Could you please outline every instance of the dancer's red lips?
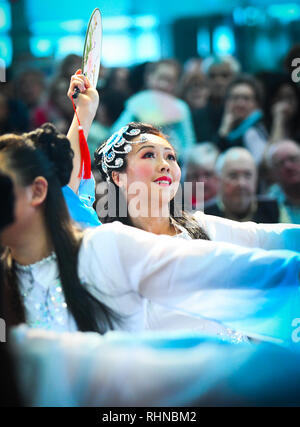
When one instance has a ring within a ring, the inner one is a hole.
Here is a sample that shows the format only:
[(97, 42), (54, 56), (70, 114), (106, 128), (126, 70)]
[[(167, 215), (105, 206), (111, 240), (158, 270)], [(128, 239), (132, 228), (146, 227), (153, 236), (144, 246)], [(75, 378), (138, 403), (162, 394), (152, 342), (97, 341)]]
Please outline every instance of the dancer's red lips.
[(162, 183), (160, 184), (164, 184), (168, 183), (166, 184), (170, 185), (172, 184), (172, 179), (170, 177), (166, 176), (163, 176), (158, 178), (153, 182)]

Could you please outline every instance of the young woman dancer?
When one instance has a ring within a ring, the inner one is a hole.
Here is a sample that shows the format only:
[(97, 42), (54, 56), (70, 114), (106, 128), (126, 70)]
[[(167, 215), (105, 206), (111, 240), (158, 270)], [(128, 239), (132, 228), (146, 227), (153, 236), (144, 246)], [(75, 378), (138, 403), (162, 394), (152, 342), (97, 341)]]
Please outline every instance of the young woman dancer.
[[(115, 200), (109, 200), (115, 203), (112, 210), (108, 210), (105, 222), (119, 221), (125, 224), (158, 234), (165, 234), (190, 239), (202, 239), (232, 243), (251, 248), (300, 250), (300, 226), (295, 225), (242, 223), (208, 215), (199, 211), (192, 215), (184, 212), (175, 205), (174, 198), (179, 184), (181, 172), (176, 159), (176, 154), (172, 146), (161, 132), (152, 126), (138, 123), (132, 123), (117, 132), (104, 144), (96, 150), (95, 158), (99, 171), (108, 182)], [(92, 95), (93, 89), (85, 87), (85, 76), (76, 73), (71, 79), (68, 97), (72, 96), (75, 86), (79, 86), (82, 92), (78, 99), (78, 106), (82, 119), (89, 124), (93, 119), (93, 115), (98, 103), (98, 99)], [(77, 128), (75, 120), (69, 133), (77, 164), (80, 160), (80, 153), (78, 149)], [(90, 128), (83, 126), (87, 135)], [(80, 107), (80, 102), (86, 103), (84, 108)], [(128, 209), (131, 203), (133, 216)], [(95, 190), (90, 188), (92, 198)], [(138, 198), (135, 196), (139, 190)]]
[[(249, 404), (295, 405), (299, 404), (299, 378), (300, 374), (298, 356), (275, 346), (261, 344), (257, 346), (241, 346), (229, 345), (199, 332), (181, 333), (140, 334), (112, 333), (104, 335), (75, 333), (65, 334), (29, 329), (23, 325), (11, 330), (9, 335), (10, 353), (6, 352), (6, 345), (2, 343), (0, 350), (2, 365), (0, 406), (18, 406), (22, 405), (43, 406), (105, 406), (109, 405), (134, 406), (172, 405), (216, 405)], [(5, 205), (1, 212), (0, 229), (9, 225), (13, 220), (13, 189), (11, 181), (0, 173), (0, 193)], [(11, 306), (9, 294), (3, 292), (3, 276), (0, 271), (1, 317), (7, 319), (3, 307)], [(255, 378), (255, 383), (249, 382), (251, 375)]]
[(70, 220), (60, 187), (69, 182), (72, 165), (72, 152), (68, 140), (57, 132), (50, 124), (26, 136), (26, 138), (8, 134), (0, 139), (0, 170), (10, 176), (14, 183), (16, 199), (15, 220), (2, 234), (2, 244), (8, 248), (5, 260), (7, 280), (14, 295), (11, 311), (16, 315), (15, 323), (26, 320), (32, 326), (60, 331), (75, 330), (103, 332), (115, 328), (131, 331), (144, 330), (146, 326), (145, 303), (148, 300), (198, 316), (198, 328), (210, 331), (208, 324), (211, 320), (214, 325), (214, 333), (230, 338), (234, 331), (229, 331), (221, 324), (240, 323), (245, 331), (258, 331), (264, 336), (284, 338), (291, 336), (291, 321), (296, 316), (292, 309), (283, 317), (282, 310), (286, 311), (287, 305), (296, 300), (300, 256), (293, 252), (268, 251), (247, 249), (232, 245), (199, 240), (185, 241), (159, 236), (117, 223), (100, 226), (82, 233), (76, 230)]
[[(299, 242), (300, 226), (271, 225), (248, 223), (241, 223), (207, 215), (202, 212), (196, 212), (193, 216), (175, 207), (174, 196), (180, 177), (180, 170), (176, 161), (176, 156), (173, 148), (165, 137), (156, 129), (149, 125), (133, 124), (116, 133), (101, 147), (97, 151), (95, 155), (100, 171), (109, 182), (109, 188), (113, 190), (112, 213), (108, 210), (107, 222), (118, 221), (158, 234), (166, 234), (187, 239), (210, 239), (214, 241), (227, 242), (253, 248), (274, 249), (290, 249), (299, 251)], [(194, 328), (194, 319), (189, 316), (168, 311), (149, 302), (147, 306), (147, 324), (150, 329), (173, 328)], [(68, 95), (71, 96), (75, 85), (81, 84), (82, 92), (86, 94), (83, 84), (83, 76), (77, 74), (72, 77)], [(140, 189), (138, 200), (138, 209), (133, 209), (133, 216), (128, 208), (131, 202), (133, 208), (137, 206), (135, 194)], [(165, 177), (167, 181), (161, 180)]]

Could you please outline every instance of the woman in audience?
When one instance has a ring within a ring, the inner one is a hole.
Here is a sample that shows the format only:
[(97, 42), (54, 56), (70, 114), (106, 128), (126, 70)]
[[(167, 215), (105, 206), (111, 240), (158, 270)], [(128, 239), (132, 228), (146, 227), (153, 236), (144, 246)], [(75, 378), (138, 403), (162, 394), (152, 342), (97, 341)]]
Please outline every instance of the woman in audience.
[(266, 95), (265, 109), (266, 115), (266, 121), (270, 134), (270, 142), (278, 142), (287, 139), (293, 139), (300, 143), (300, 129), (299, 124), (300, 102), (300, 92), (297, 84), (292, 81), (289, 75), (274, 74), (269, 76), (265, 79)]
[(206, 106), (209, 95), (209, 88), (204, 75), (200, 72), (194, 72), (192, 73), (185, 73), (182, 77), (179, 83), (178, 96), (186, 102), (189, 106), (192, 112)]
[(253, 156), (257, 164), (261, 162), (267, 142), (268, 136), (263, 121), (262, 106), (263, 98), (262, 89), (259, 83), (253, 77), (246, 75), (241, 75), (234, 80), (229, 86), (227, 90), (227, 94), (225, 104), (225, 109), (221, 124), (218, 133), (218, 137), (215, 141), (222, 152), (229, 148), (237, 146), (241, 146), (247, 148)]

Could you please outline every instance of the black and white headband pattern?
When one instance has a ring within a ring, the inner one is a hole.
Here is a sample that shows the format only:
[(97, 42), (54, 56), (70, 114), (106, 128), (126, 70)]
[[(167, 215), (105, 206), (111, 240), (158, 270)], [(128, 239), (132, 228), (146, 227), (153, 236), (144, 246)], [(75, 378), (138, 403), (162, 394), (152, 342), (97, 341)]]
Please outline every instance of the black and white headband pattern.
[(101, 166), (103, 171), (109, 180), (109, 170), (113, 169), (117, 169), (122, 167), (124, 163), (124, 159), (117, 155), (122, 154), (128, 154), (132, 149), (132, 145), (134, 144), (146, 142), (148, 140), (143, 134), (140, 139), (136, 141), (127, 140), (125, 136), (134, 137), (140, 135), (141, 131), (140, 129), (134, 129), (128, 130), (130, 126), (123, 126), (120, 130), (116, 132), (109, 138), (104, 146), (96, 151), (97, 155), (102, 156), (101, 162)]

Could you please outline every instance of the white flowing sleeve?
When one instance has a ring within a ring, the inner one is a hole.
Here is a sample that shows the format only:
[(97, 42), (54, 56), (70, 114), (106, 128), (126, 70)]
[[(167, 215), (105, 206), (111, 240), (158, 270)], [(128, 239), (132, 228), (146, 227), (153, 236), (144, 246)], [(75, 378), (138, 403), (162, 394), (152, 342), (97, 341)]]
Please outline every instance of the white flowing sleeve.
[(250, 248), (260, 248), (268, 250), (273, 249), (285, 249), (300, 252), (300, 226), (291, 224), (259, 224), (252, 222), (242, 222), (234, 221), (224, 218), (205, 214), (200, 211), (196, 211), (194, 216), (200, 225), (204, 228), (211, 240), (220, 242), (221, 241), (243, 246)]
[(11, 342), (19, 380), (18, 384), (26, 403), (31, 406), (73, 407), (82, 406), (112, 407), (125, 406), (198, 406), (203, 405), (231, 404), (261, 405), (266, 404), (299, 406), (299, 392), (300, 370), (298, 356), (277, 346), (263, 345), (228, 345), (198, 334), (175, 335), (171, 333), (150, 335), (135, 335), (123, 333), (111, 333), (101, 336), (96, 333), (57, 333), (20, 326), (11, 332)]
[[(88, 283), (96, 287), (104, 282), (107, 287), (140, 296), (171, 308), (176, 308), (191, 313), (197, 314), (223, 322), (241, 331), (268, 334), (274, 337), (291, 336), (291, 321), (300, 315), (299, 290), (300, 255), (291, 251), (269, 251), (245, 248), (230, 244), (199, 240), (188, 241), (164, 236), (159, 236), (117, 223), (99, 227), (86, 234), (82, 245), (80, 257), (80, 271), (86, 277)], [(282, 320), (283, 309), (286, 315)], [(286, 309), (289, 302), (293, 305)]]

